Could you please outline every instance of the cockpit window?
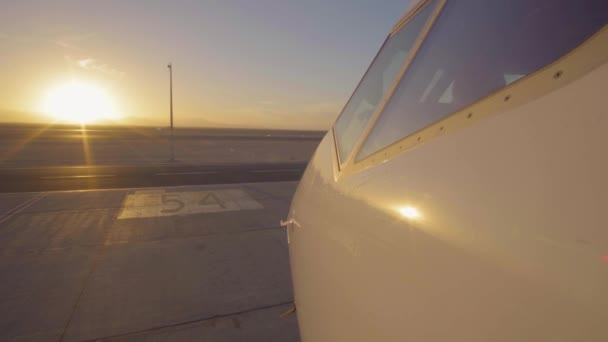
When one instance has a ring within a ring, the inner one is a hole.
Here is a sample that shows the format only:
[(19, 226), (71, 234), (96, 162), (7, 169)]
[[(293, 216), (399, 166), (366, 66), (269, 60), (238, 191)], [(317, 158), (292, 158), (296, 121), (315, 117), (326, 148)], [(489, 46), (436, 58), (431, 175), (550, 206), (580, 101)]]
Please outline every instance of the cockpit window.
[(428, 19), (435, 5), (439, 1), (434, 0), (420, 10), (418, 14), (395, 34), (389, 37), (386, 41), (336, 122), (335, 129), (338, 150), (343, 161), (348, 157), (357, 143), (378, 106), (392, 87), (411, 49)]
[(424, 42), (377, 121), (356, 159), (361, 159), (457, 111), (556, 60), (579, 45), (608, 22), (608, 0), (521, 0), (499, 1), (475, 0), (448, 1)]

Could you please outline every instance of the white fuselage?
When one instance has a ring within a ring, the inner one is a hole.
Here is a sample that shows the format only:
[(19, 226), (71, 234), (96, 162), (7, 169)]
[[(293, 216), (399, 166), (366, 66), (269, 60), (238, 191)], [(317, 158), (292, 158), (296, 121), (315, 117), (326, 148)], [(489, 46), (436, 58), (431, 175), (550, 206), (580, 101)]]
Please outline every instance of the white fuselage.
[(366, 159), (343, 158), (341, 166), (337, 151), (335, 130), (331, 130), (322, 141), (300, 183), (289, 214), (289, 245), (297, 311), (303, 341), (608, 341), (608, 28), (604, 27), (562, 59), (422, 129), (422, 140), (409, 136)]

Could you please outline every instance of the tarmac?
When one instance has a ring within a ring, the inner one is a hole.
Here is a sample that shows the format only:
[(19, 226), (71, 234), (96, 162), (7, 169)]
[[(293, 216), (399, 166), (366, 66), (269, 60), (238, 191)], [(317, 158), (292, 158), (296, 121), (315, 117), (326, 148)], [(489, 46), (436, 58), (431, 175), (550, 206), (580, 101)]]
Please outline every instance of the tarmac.
[(307, 131), (284, 131), (229, 129), (176, 129), (173, 140), (167, 129), (159, 130), (151, 128), (125, 127), (94, 127), (82, 128), (73, 126), (13, 125), (0, 125), (0, 169), (11, 168), (34, 168), (86, 166), (166, 165), (172, 158), (179, 164), (193, 165), (210, 164), (247, 164), (299, 162), (305, 162), (309, 160), (325, 132)]
[(286, 235), (278, 222), (286, 217), (297, 182), (274, 182), (192, 186), (0, 194), (0, 341), (299, 341), (296, 315), (280, 316), (292, 307), (293, 298)]
[(169, 164), (147, 165), (83, 166), (12, 168), (0, 168), (0, 193), (43, 191), (107, 189), (120, 188), (170, 186), (221, 184), (286, 181), (298, 181), (307, 166), (307, 162), (255, 163), (209, 164), (189, 165), (176, 162)]

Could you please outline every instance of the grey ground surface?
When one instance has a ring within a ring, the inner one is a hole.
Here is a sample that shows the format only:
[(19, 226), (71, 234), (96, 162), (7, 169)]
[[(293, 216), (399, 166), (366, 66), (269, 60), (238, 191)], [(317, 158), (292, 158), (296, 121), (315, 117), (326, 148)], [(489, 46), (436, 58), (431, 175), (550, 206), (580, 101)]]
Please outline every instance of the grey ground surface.
[(278, 316), (290, 308), (293, 300), (285, 232), (277, 224), (286, 214), (297, 182), (270, 183), (242, 184), (143, 189), (7, 194), (0, 195), (0, 341), (77, 341), (100, 340), (123, 341), (299, 341), (297, 322), (294, 314), (283, 319)]
[[(22, 168), (60, 166), (105, 165), (154, 165), (166, 163), (171, 159), (170, 133), (167, 129), (128, 127), (89, 127), (84, 130), (76, 126), (10, 125), (0, 125), (0, 168)], [(175, 130), (174, 147), (174, 157), (181, 164), (266, 163), (308, 161), (325, 132), (307, 131), (283, 131), (232, 129), (192, 129), (180, 128)]]

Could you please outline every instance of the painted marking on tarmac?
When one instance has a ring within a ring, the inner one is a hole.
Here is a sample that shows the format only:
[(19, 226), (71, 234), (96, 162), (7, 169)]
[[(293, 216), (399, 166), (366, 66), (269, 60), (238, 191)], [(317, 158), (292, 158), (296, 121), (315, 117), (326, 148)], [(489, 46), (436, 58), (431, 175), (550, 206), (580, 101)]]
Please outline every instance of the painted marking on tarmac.
[(98, 175), (80, 175), (60, 176), (45, 176), (39, 178), (41, 179), (70, 179), (91, 178), (100, 178), (115, 177), (115, 175), (100, 174)]
[(203, 171), (199, 172), (184, 172), (166, 173), (157, 173), (154, 175), (159, 176), (180, 175), (195, 175), (212, 174), (216, 174), (219, 172), (211, 171)]
[(10, 210), (6, 213), (4, 215), (0, 216), (0, 224), (4, 223), (5, 222), (17, 214), (33, 204), (46, 196), (46, 193), (41, 193), (37, 195), (16, 206), (16, 207)]
[(277, 170), (253, 170), (249, 172), (254, 173), (268, 173), (285, 172), (298, 172), (302, 170), (298, 169), (279, 169)]
[(118, 219), (140, 218), (185, 215), (246, 210), (254, 210), (263, 209), (263, 205), (254, 199), (242, 189), (233, 188), (231, 189), (221, 189), (204, 191), (188, 192), (167, 192), (164, 190), (152, 190), (136, 191), (132, 194), (126, 196), (121, 213), (119, 214)]

